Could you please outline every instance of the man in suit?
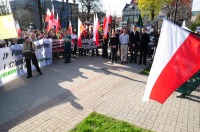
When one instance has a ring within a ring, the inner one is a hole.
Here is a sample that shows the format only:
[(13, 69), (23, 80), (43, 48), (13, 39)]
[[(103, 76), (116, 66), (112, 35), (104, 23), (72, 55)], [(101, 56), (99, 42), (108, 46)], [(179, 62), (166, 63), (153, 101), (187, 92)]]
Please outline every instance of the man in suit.
[[(140, 39), (139, 33), (136, 29), (136, 26), (133, 26), (133, 30), (130, 34), (129, 38), (130, 42), (130, 53), (131, 51), (130, 63), (132, 63), (134, 59), (134, 64), (135, 63), (137, 63), (137, 55), (139, 48), (138, 43), (139, 45)], [(134, 51), (134, 55), (133, 53)]]
[(141, 36), (140, 47), (139, 45), (140, 49), (140, 53), (139, 66), (142, 62), (142, 56), (143, 58), (143, 64), (146, 65), (146, 57), (148, 50), (148, 44), (150, 41), (149, 35), (146, 33), (146, 29), (144, 28), (142, 28), (142, 32)]

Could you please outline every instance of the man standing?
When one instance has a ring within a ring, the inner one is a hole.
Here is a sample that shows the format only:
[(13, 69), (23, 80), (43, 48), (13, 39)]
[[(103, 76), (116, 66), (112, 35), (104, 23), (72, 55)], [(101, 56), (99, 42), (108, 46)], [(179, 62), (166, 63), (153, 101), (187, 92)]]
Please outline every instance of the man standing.
[(69, 31), (65, 31), (64, 34), (63, 38), (64, 42), (64, 48), (65, 62), (63, 63), (70, 63), (71, 55), (71, 41), (72, 39), (69, 33)]
[(146, 33), (146, 29), (144, 28), (142, 28), (142, 31), (140, 45), (140, 53), (139, 66), (142, 62), (142, 55), (143, 57), (143, 64), (146, 65), (146, 57), (148, 50), (148, 44), (150, 41), (149, 35)]
[[(139, 49), (139, 45), (138, 45), (140, 41), (140, 38), (139, 33), (136, 29), (136, 26), (133, 26), (133, 30), (130, 34), (129, 41), (130, 39), (130, 50), (131, 54), (130, 63), (132, 63), (134, 59), (134, 63), (137, 63), (137, 54)], [(134, 51), (134, 55), (133, 57), (133, 53)]]
[(129, 36), (126, 32), (126, 29), (123, 29), (123, 35), (122, 33), (119, 37), (119, 39), (121, 46), (121, 63), (127, 63), (127, 53), (129, 40)]

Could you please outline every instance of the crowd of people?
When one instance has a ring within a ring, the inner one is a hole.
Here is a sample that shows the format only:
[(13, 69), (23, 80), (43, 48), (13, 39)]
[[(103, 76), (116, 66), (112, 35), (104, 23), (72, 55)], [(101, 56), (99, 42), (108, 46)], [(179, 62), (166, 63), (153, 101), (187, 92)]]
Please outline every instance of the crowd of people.
[[(108, 36), (104, 36), (103, 33), (99, 33), (99, 39), (102, 40), (102, 44), (100, 47), (94, 48), (91, 49), (91, 52), (89, 51), (90, 49), (84, 49), (80, 47), (77, 46), (77, 38), (76, 31), (75, 29), (71, 35), (68, 30), (64, 29), (59, 31), (59, 33), (56, 33), (55, 29), (52, 29), (48, 32), (46, 32), (38, 30), (33, 30), (29, 31), (25, 30), (21, 32), (19, 38), (15, 38), (11, 39), (3, 40), (0, 41), (0, 47), (7, 47), (11, 45), (23, 44), (23, 53), (26, 52), (30, 52), (34, 54), (31, 57), (31, 58), (24, 55), (27, 67), (27, 74), (28, 74), (27, 78), (28, 78), (32, 77), (32, 73), (30, 65), (32, 59), (32, 61), (40, 75), (42, 73), (38, 65), (37, 59), (35, 55), (36, 47), (33, 42), (41, 39), (50, 38), (54, 40), (58, 40), (59, 39), (63, 40), (63, 45), (64, 51), (62, 54), (65, 60), (64, 63), (70, 63), (71, 58), (71, 54), (75, 55), (79, 52), (80, 55), (89, 55), (94, 56), (96, 51), (96, 56), (99, 56), (99, 49), (102, 48), (102, 57), (111, 59), (111, 63), (116, 63), (121, 62), (122, 64), (125, 63), (135, 63), (142, 64), (146, 65), (146, 58), (149, 46), (148, 45), (149, 41), (150, 43), (150, 38), (148, 33), (146, 33), (146, 28), (141, 28), (141, 34), (138, 30), (137, 32), (136, 26), (134, 26), (132, 32), (131, 30), (128, 34), (126, 29), (118, 30), (110, 30), (112, 31), (106, 35)], [(93, 35), (92, 31), (90, 32), (85, 31), (82, 35), (82, 39), (93, 39)], [(156, 33), (154, 41), (155, 48), (156, 48), (159, 36), (159, 31), (153, 31), (156, 32)], [(53, 55), (57, 57), (58, 58), (60, 57), (61, 53), (54, 53)], [(73, 49), (72, 51), (71, 45), (73, 43)], [(139, 58), (138, 57), (138, 53), (140, 53)], [(130, 53), (130, 56), (127, 54)], [(110, 50), (107, 49), (110, 48)]]

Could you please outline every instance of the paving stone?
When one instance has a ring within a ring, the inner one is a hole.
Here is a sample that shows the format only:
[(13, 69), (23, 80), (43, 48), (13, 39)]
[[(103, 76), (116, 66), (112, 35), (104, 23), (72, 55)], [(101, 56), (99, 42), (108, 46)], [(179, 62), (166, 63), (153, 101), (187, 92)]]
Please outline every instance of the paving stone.
[[(0, 130), (16, 132), (31, 131), (35, 132), (46, 131), (64, 132), (68, 131), (90, 114), (93, 111), (121, 120), (123, 120), (142, 128), (151, 129), (158, 132), (178, 132), (187, 131), (198, 132), (200, 129), (199, 122), (200, 124), (200, 103), (187, 99), (176, 98), (176, 94), (174, 92), (166, 102), (162, 105), (154, 101), (149, 101), (145, 103), (141, 102), (142, 97), (145, 89), (148, 77), (138, 74), (145, 67), (136, 65), (132, 63), (124, 65), (118, 64), (112, 64), (108, 62), (108, 60), (97, 57), (91, 58), (87, 56), (77, 58), (67, 65), (63, 64), (63, 60), (56, 61), (51, 65), (41, 69), (45, 75), (41, 76), (37, 76), (35, 72), (33, 73), (34, 77), (28, 80), (24, 77), (19, 78), (12, 81), (0, 88)], [(191, 95), (200, 96), (199, 91), (194, 91)], [(107, 68), (107, 70), (98, 70), (103, 68)]]

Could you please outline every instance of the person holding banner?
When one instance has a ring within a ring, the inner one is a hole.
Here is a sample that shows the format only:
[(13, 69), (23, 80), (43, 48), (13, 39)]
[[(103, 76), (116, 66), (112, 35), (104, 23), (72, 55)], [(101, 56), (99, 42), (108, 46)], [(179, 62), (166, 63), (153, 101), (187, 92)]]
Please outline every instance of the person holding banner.
[(63, 38), (64, 44), (64, 50), (65, 62), (63, 63), (70, 63), (71, 55), (71, 43), (72, 39), (69, 33), (69, 31), (65, 31), (64, 34)]
[(28, 74), (27, 78), (31, 78), (32, 76), (31, 62), (31, 60), (33, 64), (36, 68), (36, 69), (41, 76), (42, 74), (42, 73), (39, 67), (37, 58), (35, 52), (37, 49), (36, 45), (35, 44), (31, 42), (29, 37), (25, 37), (25, 42), (23, 44), (23, 48), (22, 53), (23, 51), (23, 57), (25, 57), (25, 59), (27, 70), (27, 74)]

